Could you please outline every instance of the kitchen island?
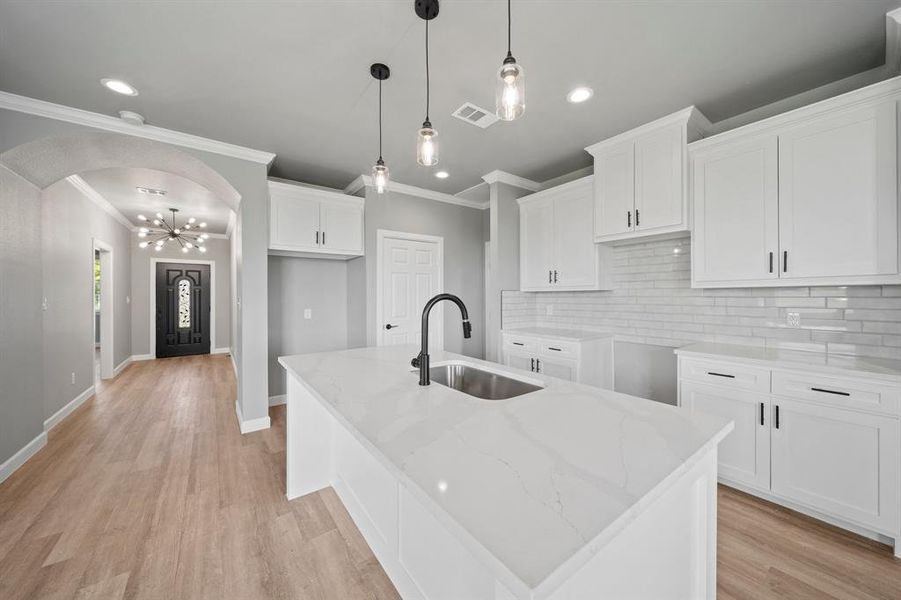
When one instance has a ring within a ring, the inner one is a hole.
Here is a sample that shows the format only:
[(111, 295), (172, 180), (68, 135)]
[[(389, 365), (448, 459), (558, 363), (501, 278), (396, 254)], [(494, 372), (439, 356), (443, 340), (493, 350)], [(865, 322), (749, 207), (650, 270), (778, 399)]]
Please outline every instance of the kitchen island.
[(730, 432), (733, 423), (711, 416), (688, 416), (674, 407), (445, 352), (432, 353), (433, 368), (452, 360), (539, 385), (544, 389), (505, 400), (485, 401), (437, 383), (423, 388), (409, 362), (419, 350), (407, 345), (281, 357), (288, 379), (287, 456), (287, 497), (294, 498), (332, 485), (403, 598), (482, 600), (616, 598), (715, 598), (717, 444)]

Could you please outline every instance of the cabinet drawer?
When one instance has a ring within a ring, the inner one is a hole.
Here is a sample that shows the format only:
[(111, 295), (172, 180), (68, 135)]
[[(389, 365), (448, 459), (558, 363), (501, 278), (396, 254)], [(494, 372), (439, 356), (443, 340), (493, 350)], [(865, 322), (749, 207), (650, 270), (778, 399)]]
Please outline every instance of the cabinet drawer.
[(551, 359), (558, 358), (562, 358), (577, 359), (579, 355), (579, 344), (574, 342), (551, 341), (543, 340), (538, 343), (538, 353)]
[(698, 359), (682, 358), (680, 362), (680, 378), (687, 380), (698, 381), (735, 388), (763, 392), (769, 392), (770, 382), (770, 371), (767, 369), (732, 363), (717, 362)]
[(827, 405), (851, 408), (893, 415), (899, 415), (901, 404), (901, 388), (852, 378), (836, 377), (811, 373), (784, 371), (774, 371), (772, 386), (773, 394), (811, 401)]
[(533, 338), (511, 334), (504, 334), (504, 348), (517, 352), (522, 352), (535, 353), (538, 349), (538, 342)]

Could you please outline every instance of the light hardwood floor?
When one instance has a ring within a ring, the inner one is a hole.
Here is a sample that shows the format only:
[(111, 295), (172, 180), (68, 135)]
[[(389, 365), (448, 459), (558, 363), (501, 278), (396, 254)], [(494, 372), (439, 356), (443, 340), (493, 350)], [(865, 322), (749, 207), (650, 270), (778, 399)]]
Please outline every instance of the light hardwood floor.
[[(284, 406), (271, 409), (272, 429), (241, 436), (234, 413), (235, 386), (230, 360), (222, 355), (146, 361), (132, 365), (50, 433), (49, 445), (0, 486), (0, 599), (113, 599), (124, 598), (171, 599), (215, 598), (382, 599), (399, 597), (334, 493), (328, 490), (288, 502), (284, 497)], [(723, 599), (901, 599), (901, 561), (894, 560), (888, 548), (727, 488), (720, 488), (718, 598)]]

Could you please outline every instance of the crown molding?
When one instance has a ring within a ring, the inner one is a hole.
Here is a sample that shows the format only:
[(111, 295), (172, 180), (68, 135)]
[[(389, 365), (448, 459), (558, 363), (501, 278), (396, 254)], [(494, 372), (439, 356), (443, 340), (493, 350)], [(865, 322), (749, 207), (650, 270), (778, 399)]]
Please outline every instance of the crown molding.
[(690, 129), (693, 128), (702, 134), (710, 131), (714, 125), (693, 105), (676, 112), (638, 126), (584, 148), (584, 150), (593, 155), (610, 146), (629, 139), (670, 125), (681, 123)]
[(541, 190), (541, 183), (511, 174), (507, 172), (499, 170), (494, 170), (482, 176), (483, 181), (489, 184), (496, 183), (502, 183), (530, 191), (535, 192)]
[[(452, 195), (427, 189), (401, 183), (392, 180), (389, 184), (389, 191), (436, 201), (472, 208), (483, 210), (489, 208), (489, 203), (470, 200)], [(344, 193), (350, 195), (354, 195), (364, 188), (373, 187), (372, 178), (368, 175), (361, 175), (355, 179), (344, 189)]]
[(269, 166), (275, 158), (275, 154), (231, 144), (194, 135), (149, 125), (133, 125), (125, 122), (118, 118), (110, 116), (0, 91), (0, 108), (53, 119), (121, 134), (129, 135), (236, 158)]
[(76, 174), (65, 177), (67, 181), (80, 192), (100, 208), (129, 230), (133, 232), (137, 229), (126, 217), (80, 176)]

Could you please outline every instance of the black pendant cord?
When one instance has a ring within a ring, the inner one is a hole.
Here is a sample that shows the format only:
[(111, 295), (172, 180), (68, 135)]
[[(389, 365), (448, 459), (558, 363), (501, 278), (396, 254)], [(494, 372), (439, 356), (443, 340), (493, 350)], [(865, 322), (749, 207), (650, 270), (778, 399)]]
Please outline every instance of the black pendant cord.
[(426, 19), (425, 40), (426, 46), (425, 50), (426, 66), (426, 113), (425, 122), (430, 123), (429, 115), (430, 103), (430, 87), (429, 64), (429, 21)]
[(513, 0), (508, 0), (508, 50), (507, 57), (512, 56), (511, 47), (512, 49), (511, 38), (511, 1)]
[(379, 162), (383, 161), (382, 154), (382, 80), (379, 80)]

